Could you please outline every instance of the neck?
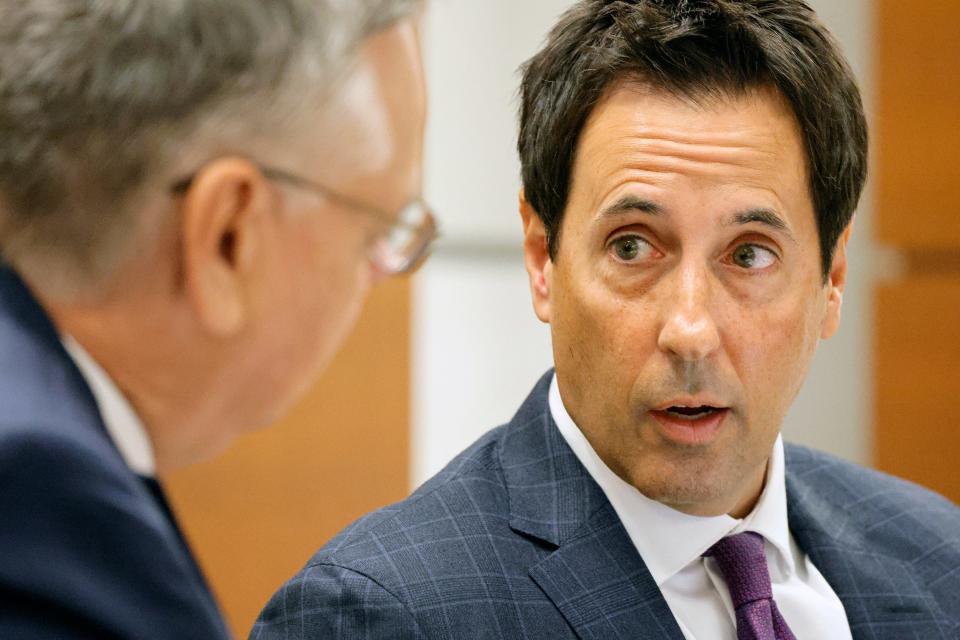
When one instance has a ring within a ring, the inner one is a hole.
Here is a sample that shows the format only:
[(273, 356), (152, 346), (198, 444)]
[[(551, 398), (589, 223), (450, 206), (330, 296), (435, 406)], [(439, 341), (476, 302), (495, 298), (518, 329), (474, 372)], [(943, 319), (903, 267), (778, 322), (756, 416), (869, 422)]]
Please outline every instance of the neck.
[[(153, 447), (158, 472), (169, 471), (203, 459), (223, 446), (214, 427), (217, 423), (211, 383), (215, 378), (211, 372), (214, 356), (203, 348), (187, 328), (189, 324), (179, 317), (175, 301), (144, 294), (139, 296), (120, 295), (101, 298), (95, 301), (61, 301), (41, 300), (59, 330), (75, 339), (103, 369), (132, 406), (144, 426)], [(198, 344), (196, 349), (183, 348), (190, 344)]]
[(764, 466), (759, 475), (754, 474), (748, 483), (742, 496), (728, 513), (731, 517), (739, 519), (744, 518), (754, 510), (763, 492), (766, 481), (766, 477), (769, 467), (769, 460)]

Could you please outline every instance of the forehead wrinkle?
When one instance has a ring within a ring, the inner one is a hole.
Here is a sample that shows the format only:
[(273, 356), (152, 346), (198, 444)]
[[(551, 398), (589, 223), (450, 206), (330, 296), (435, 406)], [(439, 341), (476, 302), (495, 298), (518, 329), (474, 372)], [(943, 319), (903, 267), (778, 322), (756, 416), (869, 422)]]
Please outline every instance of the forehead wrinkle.
[[(731, 113), (726, 107), (736, 103), (720, 102), (718, 111), (712, 108), (693, 108), (669, 96), (639, 96), (636, 92), (612, 92), (592, 113), (584, 129), (579, 157), (600, 155), (612, 159), (634, 157), (638, 153), (703, 163), (719, 163), (728, 167), (753, 164), (777, 167), (782, 163), (785, 150), (802, 143), (798, 127), (788, 109), (778, 101), (773, 104), (749, 104)], [(783, 113), (789, 117), (778, 118)]]
[[(760, 166), (742, 154), (737, 157), (720, 158), (715, 156), (703, 156), (693, 159), (684, 156), (655, 154), (634, 150), (625, 155), (608, 148), (607, 153), (602, 154), (594, 164), (588, 156), (584, 158), (595, 177), (586, 181), (594, 185), (594, 202), (598, 206), (612, 194), (621, 190), (630, 183), (642, 184), (654, 189), (667, 188), (677, 179), (719, 179), (739, 187), (768, 192), (779, 207), (782, 195), (779, 191), (781, 186), (780, 171), (773, 157), (766, 158)], [(663, 206), (655, 197), (643, 196)], [(736, 172), (731, 175), (731, 167), (736, 167)]]
[(584, 131), (609, 136), (670, 141), (691, 145), (724, 146), (767, 146), (771, 149), (778, 149), (794, 141), (802, 143), (802, 133), (792, 108), (783, 96), (775, 90), (763, 89), (748, 91), (745, 95), (713, 99), (701, 104), (694, 104), (671, 93), (658, 90), (643, 90), (620, 83), (612, 86), (588, 118)]
[[(602, 188), (602, 181), (598, 182), (592, 207), (594, 212), (591, 216), (595, 222), (638, 211), (653, 217), (669, 216), (671, 212), (671, 188), (667, 185), (670, 174), (662, 171), (646, 171), (630, 167), (622, 168), (612, 174), (613, 182), (609, 188)], [(763, 192), (766, 196), (756, 198), (757, 204), (736, 210), (726, 217), (716, 221), (719, 227), (742, 226), (752, 223), (761, 224), (780, 232), (793, 242), (797, 242), (791, 225), (784, 215), (784, 202), (776, 189), (760, 180), (744, 180), (737, 183), (736, 188), (747, 187), (756, 193)], [(654, 188), (654, 192), (638, 193), (630, 189), (630, 185), (644, 185)], [(643, 206), (629, 207), (631, 199)], [(664, 188), (663, 198), (656, 192)]]
[(686, 140), (678, 140), (674, 138), (660, 138), (648, 136), (635, 136), (630, 145), (635, 153), (640, 153), (655, 157), (675, 158), (701, 164), (720, 164), (738, 166), (753, 166), (757, 160), (773, 163), (776, 153), (772, 141), (768, 142), (746, 144), (741, 140), (696, 139)]
[(649, 135), (632, 132), (618, 140), (596, 145), (593, 149), (585, 149), (584, 160), (591, 161), (597, 155), (598, 165), (616, 162), (626, 169), (660, 172), (687, 171), (694, 175), (711, 175), (734, 167), (754, 173), (773, 171), (775, 175), (779, 173), (777, 160), (778, 156), (776, 143), (772, 140), (761, 143), (745, 144), (743, 140), (728, 139), (724, 141), (702, 139), (678, 140), (673, 137), (653, 137)]
[(635, 183), (646, 188), (633, 195), (657, 201), (662, 207), (670, 203), (677, 188), (684, 188), (683, 181), (706, 181), (722, 188), (747, 189), (767, 193), (750, 206), (785, 212), (783, 199), (794, 191), (789, 179), (794, 173), (792, 164), (805, 177), (807, 172), (802, 149), (802, 141), (792, 114), (778, 102), (738, 100), (719, 104), (719, 111), (711, 108), (693, 109), (669, 97), (645, 96), (624, 92), (612, 94), (593, 112), (583, 132), (573, 171), (572, 190), (588, 189), (582, 192), (593, 204), (594, 212)]
[[(705, 179), (720, 178), (729, 183), (731, 177), (729, 169), (731, 165), (720, 162), (689, 163), (685, 160), (667, 159), (654, 163), (641, 156), (628, 163), (620, 163), (614, 167), (595, 167), (596, 174), (593, 183), (594, 200), (598, 205), (615, 193), (621, 192), (631, 184), (645, 185), (655, 190), (665, 189), (665, 195), (669, 196), (669, 191), (676, 188), (670, 185), (676, 178), (685, 179)], [(769, 172), (746, 165), (740, 165), (742, 171), (729, 186), (737, 187), (766, 192), (774, 201), (765, 207), (781, 210), (782, 195), (778, 191), (780, 184), (779, 178), (771, 182)], [(654, 194), (648, 195), (631, 194), (639, 199), (651, 201), (662, 209), (666, 209), (666, 203), (660, 200)], [(758, 208), (763, 208), (758, 202)]]
[[(603, 183), (635, 181), (645, 182), (654, 187), (676, 177), (735, 179), (738, 183), (767, 189), (779, 184), (783, 169), (781, 156), (772, 135), (763, 143), (746, 144), (742, 133), (727, 134), (722, 136), (706, 136), (692, 132), (672, 130), (669, 134), (662, 129), (637, 131), (631, 127), (605, 127), (600, 136), (586, 136), (587, 144), (578, 158), (583, 177), (586, 172), (593, 173), (593, 183), (602, 190), (602, 198), (612, 192), (613, 188), (603, 188)], [(731, 177), (731, 168), (737, 171)]]

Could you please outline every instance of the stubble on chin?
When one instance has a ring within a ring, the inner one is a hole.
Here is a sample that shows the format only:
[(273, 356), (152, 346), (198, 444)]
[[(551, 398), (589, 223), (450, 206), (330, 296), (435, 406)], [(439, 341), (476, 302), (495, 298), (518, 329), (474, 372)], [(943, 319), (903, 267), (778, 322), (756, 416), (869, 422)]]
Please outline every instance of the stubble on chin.
[(744, 486), (750, 484), (748, 477), (751, 473), (743, 449), (735, 447), (729, 450), (712, 452), (699, 448), (683, 447), (665, 444), (663, 453), (630, 470), (625, 480), (640, 491), (646, 497), (682, 512), (697, 515), (720, 515), (729, 511), (737, 504)]

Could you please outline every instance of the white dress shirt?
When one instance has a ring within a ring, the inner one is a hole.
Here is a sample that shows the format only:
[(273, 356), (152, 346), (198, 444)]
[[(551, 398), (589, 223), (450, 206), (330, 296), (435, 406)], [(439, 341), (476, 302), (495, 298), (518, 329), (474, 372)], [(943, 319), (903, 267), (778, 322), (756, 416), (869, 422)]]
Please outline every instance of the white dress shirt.
[(133, 408), (105, 371), (79, 343), (70, 336), (63, 335), (62, 343), (82, 374), (93, 395), (109, 435), (130, 469), (142, 476), (155, 476), (156, 468), (153, 448), (145, 427)]
[(725, 582), (712, 558), (703, 559), (702, 554), (723, 537), (745, 531), (756, 532), (763, 536), (775, 603), (798, 640), (852, 640), (849, 625), (841, 601), (808, 557), (799, 549), (788, 528), (783, 444), (779, 436), (774, 446), (762, 495), (753, 511), (743, 520), (728, 516), (702, 517), (688, 515), (647, 498), (609, 469), (565, 410), (555, 376), (549, 391), (550, 412), (562, 435), (575, 454), (606, 495), (678, 622), (686, 640), (736, 640), (736, 618)]

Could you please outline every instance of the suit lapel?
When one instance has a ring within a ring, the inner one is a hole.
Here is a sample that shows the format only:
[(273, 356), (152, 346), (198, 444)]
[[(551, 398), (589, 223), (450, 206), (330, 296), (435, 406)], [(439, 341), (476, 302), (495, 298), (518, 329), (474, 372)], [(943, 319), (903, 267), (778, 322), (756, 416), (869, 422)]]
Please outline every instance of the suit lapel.
[(921, 637), (926, 640), (949, 639), (946, 630), (948, 626), (936, 602), (917, 580), (916, 574), (906, 564), (888, 556), (875, 552), (864, 538), (865, 526), (856, 520), (857, 509), (840, 506), (835, 498), (826, 499), (832, 493), (814, 485), (822, 474), (813, 466), (809, 454), (795, 450), (787, 454), (787, 490), (789, 527), (796, 541), (828, 582), (843, 603), (854, 640), (899, 640), (906, 637)]
[(511, 528), (518, 533), (541, 540), (555, 549), (530, 570), (531, 577), (555, 605), (580, 638), (629, 638), (633, 640), (683, 640), (683, 636), (667, 604), (608, 500), (562, 438), (550, 415), (547, 400), (552, 371), (542, 378), (510, 424), (500, 446), (500, 456), (510, 500)]
[(198, 565), (188, 542), (170, 505), (162, 486), (159, 481), (152, 477), (146, 476), (137, 476), (146, 487), (158, 507), (167, 519), (174, 537), (179, 543), (183, 558), (187, 558), (198, 581), (206, 586), (206, 581)]
[(638, 640), (683, 640), (683, 635), (659, 589), (636, 550), (612, 507), (608, 503), (590, 517), (575, 535), (564, 541), (556, 551), (530, 570), (532, 577), (559, 609), (581, 639), (628, 638)]
[(157, 506), (165, 516), (179, 545), (180, 551), (177, 558), (188, 565), (188, 570), (192, 572), (198, 587), (196, 591), (197, 596), (204, 601), (212, 617), (218, 620), (223, 620), (219, 608), (204, 574), (196, 559), (173, 510), (159, 481), (152, 477), (146, 476), (138, 476), (139, 480), (144, 484)]

